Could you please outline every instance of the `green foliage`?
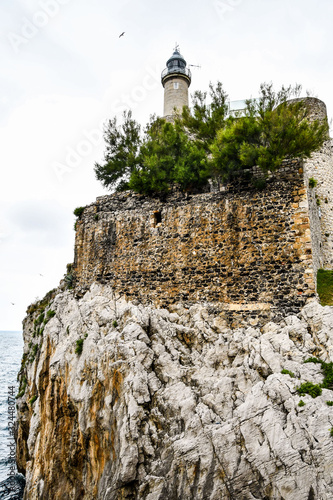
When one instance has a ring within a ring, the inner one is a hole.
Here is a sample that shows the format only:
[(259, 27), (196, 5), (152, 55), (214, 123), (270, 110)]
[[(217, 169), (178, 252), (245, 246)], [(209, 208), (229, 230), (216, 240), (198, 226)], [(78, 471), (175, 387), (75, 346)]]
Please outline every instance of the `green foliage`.
[(317, 196), (316, 198), (316, 205), (319, 206), (321, 205), (321, 201)]
[(333, 364), (332, 362), (328, 363), (322, 362), (321, 364), (324, 375), (324, 379), (322, 385), (322, 387), (328, 389), (333, 390)]
[(64, 276), (64, 280), (66, 285), (68, 289), (72, 289), (74, 285), (75, 276), (74, 273), (69, 273)]
[(34, 322), (34, 325), (35, 327), (41, 324), (44, 320), (44, 312), (42, 312)]
[[(27, 359), (28, 355), (27, 353), (24, 353), (22, 357), (21, 364), (21, 368), (20, 372), (22, 372), (26, 364)], [(17, 380), (19, 380), (19, 374), (17, 377)]]
[(207, 105), (207, 92), (196, 91), (192, 97), (192, 112), (185, 106), (182, 112), (181, 121), (184, 127), (197, 142), (209, 153), (211, 144), (215, 140), (217, 131), (224, 128), (228, 110), (228, 96), (223, 89), (221, 82), (218, 82), (215, 89), (211, 82), (209, 85), (209, 93), (211, 104)]
[(296, 389), (299, 394), (302, 395), (308, 394), (313, 398), (315, 398), (323, 393), (320, 385), (311, 383), (312, 382), (306, 382), (302, 384), (301, 385), (301, 386)]
[(37, 354), (39, 348), (38, 344), (34, 344), (31, 351), (29, 361), (32, 363), (34, 361)]
[(218, 131), (215, 139), (210, 148), (212, 155), (212, 164), (214, 174), (221, 177), (222, 181), (226, 181), (244, 175), (244, 171), (255, 165), (257, 161), (257, 154), (255, 148), (260, 139), (260, 128), (258, 120), (255, 116), (238, 118), (230, 117), (227, 121), (226, 126)]
[(305, 158), (321, 146), (327, 135), (327, 126), (315, 121), (311, 123), (306, 119), (308, 111), (306, 101), (298, 99), (290, 101), (291, 97), (298, 97), (301, 86), (283, 87), (278, 91), (274, 91), (272, 84), (261, 84), (259, 99), (247, 101), (245, 115), (236, 117), (228, 116), (227, 96), (220, 81), (216, 86), (209, 85), (209, 105), (207, 101), (207, 92), (194, 92), (192, 111), (186, 106), (171, 124), (160, 118), (152, 117), (141, 137), (140, 125), (133, 120), (131, 111), (124, 112), (122, 125), (118, 125), (116, 118), (109, 120), (104, 133), (106, 148), (103, 164), (95, 164), (96, 177), (106, 187), (118, 190), (130, 189), (146, 195), (165, 195), (174, 184), (184, 191), (204, 190), (210, 178), (216, 183), (239, 177), (249, 176), (253, 167), (258, 165), (263, 173), (262, 177), (251, 182), (256, 189), (264, 189), (266, 176), (280, 167), (284, 159)]
[(309, 179), (309, 187), (312, 188), (316, 187), (318, 181), (312, 177), (310, 178)]
[(325, 403), (329, 406), (333, 406), (333, 401), (328, 401)]
[(316, 358), (311, 357), (304, 361), (304, 363), (312, 362), (315, 363), (320, 363), (324, 376), (323, 383), (319, 386), (326, 389), (333, 390), (333, 362), (326, 363), (321, 360)]
[[(30, 314), (34, 314), (36, 312), (40, 312), (39, 316), (35, 319), (34, 324), (34, 330), (31, 337), (35, 338), (37, 336), (42, 336), (44, 331), (44, 327), (48, 322), (56, 313), (52, 310), (48, 310), (45, 315), (45, 309), (50, 305), (47, 301), (52, 299), (55, 294), (55, 290), (51, 290), (46, 296), (43, 300), (29, 307), (27, 312), (30, 311)], [(35, 356), (31, 356), (29, 360), (32, 362)], [(29, 347), (32, 347), (32, 342), (30, 342)]]
[(73, 212), (75, 216), (79, 218), (79, 216), (80, 218), (85, 209), (85, 207), (78, 207), (76, 208), (75, 208)]
[(16, 397), (16, 399), (17, 399), (23, 396), (25, 392), (27, 384), (27, 380), (25, 376), (22, 376), (21, 379), (19, 388), (19, 392)]
[(64, 280), (66, 285), (68, 289), (72, 289), (74, 285), (75, 279), (74, 265), (72, 263), (68, 263), (70, 264), (67, 264), (66, 269), (67, 273), (64, 276)]
[(306, 358), (308, 359), (304, 360), (304, 363), (318, 363), (316, 364), (321, 363), (323, 362), (319, 359), (314, 357), (309, 357), (311, 358)]
[(330, 429), (330, 434), (333, 438), (333, 427), (331, 428)]
[(30, 315), (34, 314), (36, 312), (42, 313), (49, 304), (52, 301), (56, 294), (57, 289), (52, 289), (47, 293), (43, 299), (32, 304), (27, 308), (27, 314)]
[(227, 121), (227, 126), (218, 131), (216, 138), (211, 147), (214, 169), (217, 174), (221, 175), (222, 180), (227, 180), (236, 176), (243, 175), (245, 171), (257, 165), (266, 174), (278, 169), (285, 158), (305, 158), (310, 156), (312, 152), (320, 147), (327, 135), (327, 126), (316, 121), (309, 123), (306, 118), (308, 110), (304, 100), (287, 101), (292, 97), (298, 97), (300, 90), (299, 86), (283, 88), (278, 93), (273, 90), (272, 84), (262, 84), (260, 90), (260, 96), (258, 100), (248, 100), (245, 115), (241, 117), (230, 117)]
[(140, 154), (141, 164), (133, 170), (128, 186), (135, 191), (145, 194), (150, 195), (155, 193), (159, 194), (166, 193), (169, 189), (170, 185), (176, 184), (183, 190), (192, 190), (199, 189), (207, 184), (209, 176), (207, 157), (204, 149), (190, 139), (182, 127), (181, 123), (177, 120), (174, 124), (158, 119), (146, 132), (146, 137), (144, 142), (141, 147)]
[(36, 395), (32, 397), (29, 401), (30, 406), (32, 407), (32, 406), (37, 399), (39, 397)]
[(112, 324), (112, 325), (115, 329), (116, 327), (117, 329), (118, 323), (115, 319)]
[(298, 404), (299, 407), (301, 407), (305, 406), (305, 404), (303, 400), (300, 400)]
[(55, 316), (56, 314), (57, 313), (53, 310), (48, 310), (46, 314), (46, 316), (48, 320)]
[(266, 188), (267, 182), (265, 178), (260, 178), (262, 177), (257, 178), (252, 176), (251, 183), (254, 187), (256, 190), (260, 191)]
[(317, 273), (317, 290), (319, 297), (321, 305), (325, 306), (326, 305), (333, 306), (333, 270), (319, 269)]
[(286, 369), (284, 369), (280, 372), (283, 374), (286, 374), (293, 378), (295, 378), (295, 374), (292, 372)]
[(139, 152), (141, 143), (140, 132), (141, 127), (132, 117), (132, 111), (124, 111), (123, 116), (123, 122), (121, 126), (118, 125), (116, 117), (108, 121), (104, 131), (104, 138), (107, 146), (105, 151), (103, 164), (95, 163), (95, 170), (96, 178), (101, 181), (104, 187), (116, 188), (118, 191), (126, 189), (129, 178), (132, 173), (133, 169), (136, 169), (139, 163)]
[(84, 339), (79, 339), (76, 341), (76, 345), (75, 352), (76, 354), (81, 355), (82, 351), (83, 351), (83, 347)]

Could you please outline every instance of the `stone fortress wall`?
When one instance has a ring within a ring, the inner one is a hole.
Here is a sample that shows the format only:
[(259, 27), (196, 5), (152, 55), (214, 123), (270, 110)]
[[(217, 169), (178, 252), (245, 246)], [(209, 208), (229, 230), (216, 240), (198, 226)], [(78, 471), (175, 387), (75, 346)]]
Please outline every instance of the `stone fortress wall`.
[(177, 192), (164, 201), (148, 198), (129, 192), (102, 197), (86, 208), (77, 225), (75, 252), (76, 293), (83, 293), (94, 281), (111, 284), (115, 291), (143, 304), (153, 304), (158, 307), (170, 307), (178, 303), (189, 305), (199, 302), (204, 303), (222, 316), (232, 326), (244, 320), (257, 324), (258, 318), (271, 319), (284, 314), (298, 311), (310, 297), (315, 297), (315, 283), (312, 262), (312, 249), (306, 187), (303, 182), (302, 166), (296, 162), (286, 166), (269, 184), (265, 190), (257, 191), (249, 186), (229, 185), (224, 192), (201, 194), (187, 197)]
[[(320, 268), (333, 269), (333, 140), (328, 137), (320, 150), (312, 154), (311, 158), (304, 161), (304, 176), (306, 186), (309, 186), (309, 179), (313, 177), (317, 182), (316, 188), (308, 189), (309, 211), (313, 244), (313, 250), (314, 266), (315, 272)], [(307, 105), (308, 118), (311, 120), (318, 120), (322, 122), (327, 122), (327, 112), (325, 103), (317, 98), (308, 98), (304, 99)]]
[(333, 269), (333, 140), (330, 139), (325, 142), (320, 150), (314, 153), (311, 158), (304, 162), (304, 167), (305, 181), (308, 186), (308, 179), (312, 178), (316, 180), (317, 184), (315, 188), (309, 190), (309, 211), (312, 229), (317, 231), (319, 248), (316, 245), (317, 251), (315, 266), (316, 271), (320, 268), (329, 269)]
[[(316, 196), (323, 196), (319, 188), (324, 186), (325, 193), (333, 188), (324, 185), (325, 175), (329, 171), (331, 162), (328, 143), (307, 163), (305, 173), (302, 160), (286, 161), (281, 169), (270, 178), (265, 189), (259, 192), (246, 182), (225, 186), (221, 192), (188, 196), (175, 191), (163, 201), (128, 192), (97, 198), (96, 202), (86, 208), (77, 224), (74, 269), (76, 277), (76, 293), (81, 296), (94, 281), (110, 284), (116, 293), (143, 304), (172, 309), (180, 303), (188, 307), (199, 302), (204, 304), (230, 326), (236, 327), (242, 324), (257, 325), (269, 320), (277, 320), (286, 314), (297, 313), (308, 300), (316, 296), (316, 273), (319, 267), (328, 266), (333, 252), (326, 243), (324, 220), (332, 228), (331, 200), (318, 205)], [(318, 186), (314, 189), (309, 188), (308, 177), (318, 178)]]

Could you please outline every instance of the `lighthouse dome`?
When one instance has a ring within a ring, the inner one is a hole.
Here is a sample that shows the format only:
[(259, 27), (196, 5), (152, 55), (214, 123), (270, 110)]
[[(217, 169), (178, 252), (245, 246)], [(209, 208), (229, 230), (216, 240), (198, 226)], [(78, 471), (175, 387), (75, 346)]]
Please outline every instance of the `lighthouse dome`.
[(177, 75), (185, 77), (189, 85), (191, 82), (191, 72), (186, 66), (186, 61), (179, 51), (178, 47), (176, 47), (171, 57), (167, 60), (166, 64), (166, 68), (162, 71), (161, 79), (164, 86), (165, 79), (172, 75), (177, 74)]
[(168, 60), (166, 64), (167, 68), (171, 70), (176, 67), (177, 68), (186, 68), (186, 62), (182, 55), (180, 53), (178, 49), (179, 48), (176, 48), (173, 53), (171, 57)]

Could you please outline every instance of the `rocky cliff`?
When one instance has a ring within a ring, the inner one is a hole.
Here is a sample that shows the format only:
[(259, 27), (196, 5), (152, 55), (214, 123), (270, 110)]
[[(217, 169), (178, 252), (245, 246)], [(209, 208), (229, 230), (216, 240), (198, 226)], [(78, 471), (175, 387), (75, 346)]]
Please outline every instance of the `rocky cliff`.
[[(186, 308), (178, 304), (166, 310), (137, 304), (115, 294), (110, 285), (94, 283), (80, 299), (71, 291), (59, 290), (31, 307), (24, 324), (25, 353), (20, 374), (21, 386), (18, 401), (18, 467), (27, 476), (25, 499), (63, 499), (228, 500), (328, 500), (333, 498), (333, 415), (332, 367), (329, 363), (333, 358), (333, 308), (320, 306), (314, 299), (297, 314), (286, 317), (278, 323), (269, 322), (260, 328), (247, 327), (231, 330), (221, 316), (198, 304)], [(309, 381), (304, 394), (300, 395), (296, 388)], [(303, 362), (311, 357), (319, 358), (325, 363)]]

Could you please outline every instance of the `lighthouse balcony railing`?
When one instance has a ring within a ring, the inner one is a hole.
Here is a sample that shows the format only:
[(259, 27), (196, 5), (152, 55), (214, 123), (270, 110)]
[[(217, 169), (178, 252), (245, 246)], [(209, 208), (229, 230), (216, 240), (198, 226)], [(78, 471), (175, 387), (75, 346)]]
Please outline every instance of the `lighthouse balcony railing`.
[(190, 78), (191, 80), (191, 73), (190, 69), (186, 68), (174, 67), (170, 68), (165, 68), (162, 72), (161, 76), (162, 80), (167, 74), (172, 74), (176, 73), (183, 74)]

